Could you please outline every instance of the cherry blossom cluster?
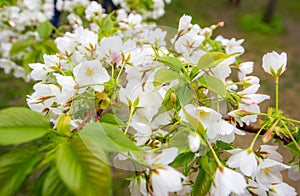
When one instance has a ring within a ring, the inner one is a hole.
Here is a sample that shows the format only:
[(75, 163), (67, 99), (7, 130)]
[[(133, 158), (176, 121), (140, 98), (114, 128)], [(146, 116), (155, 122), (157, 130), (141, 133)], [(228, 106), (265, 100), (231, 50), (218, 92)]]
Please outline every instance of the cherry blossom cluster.
[[(113, 5), (123, 11), (129, 14), (131, 13), (138, 14), (142, 15), (144, 19), (157, 19), (165, 14), (165, 4), (170, 3), (172, 0), (152, 0), (140, 1), (120, 0), (112, 0)], [(80, 17), (82, 13), (80, 9), (86, 8), (86, 13), (90, 13), (86, 15), (86, 19), (90, 21), (90, 15), (98, 14), (105, 11), (101, 6), (97, 5), (98, 3), (88, 0), (58, 0), (56, 6), (59, 11), (65, 11), (69, 12), (68, 20), (73, 23), (80, 23), (81, 21)]]
[(39, 35), (36, 30), (38, 24), (51, 19), (54, 14), (54, 7), (53, 0), (17, 0), (16, 5), (10, 6), (5, 6), (0, 7), (0, 44), (0, 68), (4, 69), (4, 72), (7, 73), (13, 72), (14, 76), (18, 78), (22, 77), (27, 80), (28, 78), (26, 74), (23, 66), (21, 66), (21, 62), (26, 54), (24, 51), (16, 54), (12, 54), (11, 51), (13, 44), (19, 41), (28, 40), (38, 40), (40, 39)]
[[(295, 189), (283, 182), (281, 171), (289, 169), (289, 176), (295, 180), (299, 180), (299, 166), (292, 167), (282, 163), (282, 157), (276, 150), (277, 146), (263, 145), (257, 150), (253, 147), (259, 134), (256, 135), (249, 147), (245, 149), (234, 146), (235, 137), (245, 135), (244, 131), (237, 128), (256, 122), (260, 111), (259, 104), (270, 96), (256, 93), (260, 86), (258, 77), (252, 75), (254, 63), (250, 61), (243, 62), (240, 57), (245, 51), (241, 44), (245, 40), (229, 39), (219, 36), (213, 37), (213, 31), (224, 24), (222, 23), (203, 28), (196, 24), (191, 23), (191, 16), (184, 15), (180, 19), (177, 31), (151, 24), (142, 23), (142, 15), (132, 13), (128, 14), (125, 10), (117, 10), (113, 16), (104, 14), (101, 5), (94, 2), (89, 5), (86, 1), (60, 2), (57, 4), (69, 3), (66, 9), (77, 5), (86, 6), (85, 15), (90, 25), (85, 29), (79, 19), (75, 20), (74, 32), (68, 32), (54, 40), (60, 53), (44, 56), (44, 63), (34, 63), (29, 65), (32, 70), (30, 77), (38, 82), (33, 86), (34, 92), (27, 99), (28, 106), (33, 110), (49, 116), (55, 127), (64, 116), (71, 117), (71, 132), (81, 131), (88, 123), (103, 120), (105, 115), (109, 114), (118, 120), (116, 126), (145, 153), (140, 154), (130, 151), (116, 154), (112, 164), (117, 167), (136, 171), (132, 177), (129, 187), (132, 195), (166, 195), (170, 192), (175, 192), (179, 195), (187, 195), (192, 193), (203, 177), (208, 183), (206, 189), (213, 195), (252, 195), (296, 195)], [(277, 78), (286, 68), (286, 53), (267, 53), (263, 58), (263, 69)], [(265, 124), (261, 128), (274, 129)], [(183, 171), (179, 172), (176, 167), (183, 167)], [(201, 176), (194, 179), (194, 172)]]
[(165, 4), (167, 4), (171, 2), (171, 0), (154, 0), (138, 1), (136, 2), (128, 0), (112, 0), (112, 1), (115, 5), (119, 5), (120, 7), (124, 9), (129, 13), (133, 11), (142, 15), (144, 19), (145, 18), (150, 18), (157, 19), (165, 14)]

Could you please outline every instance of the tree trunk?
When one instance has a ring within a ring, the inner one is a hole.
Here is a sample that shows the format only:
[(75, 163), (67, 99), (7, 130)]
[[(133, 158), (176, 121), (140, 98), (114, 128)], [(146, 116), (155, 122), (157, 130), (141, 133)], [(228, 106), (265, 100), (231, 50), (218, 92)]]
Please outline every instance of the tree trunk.
[(272, 21), (276, 6), (278, 2), (278, 0), (269, 0), (268, 5), (266, 8), (265, 12), (264, 13), (263, 21), (266, 23), (270, 23)]

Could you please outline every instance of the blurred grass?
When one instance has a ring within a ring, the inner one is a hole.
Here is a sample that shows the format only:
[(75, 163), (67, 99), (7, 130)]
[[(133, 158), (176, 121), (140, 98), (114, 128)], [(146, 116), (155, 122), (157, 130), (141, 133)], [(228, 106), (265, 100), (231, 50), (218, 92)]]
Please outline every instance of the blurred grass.
[(10, 75), (4, 74), (2, 70), (0, 70), (0, 98), (0, 108), (3, 108), (11, 106), (26, 106), (26, 95), (31, 94), (33, 90), (32, 89), (33, 83), (25, 83), (23, 79), (21, 78), (15, 78), (14, 76)]

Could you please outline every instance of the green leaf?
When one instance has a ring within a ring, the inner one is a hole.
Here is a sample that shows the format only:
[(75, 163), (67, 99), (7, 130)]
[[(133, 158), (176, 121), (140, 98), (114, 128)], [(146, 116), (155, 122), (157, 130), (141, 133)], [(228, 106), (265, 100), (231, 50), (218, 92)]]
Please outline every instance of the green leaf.
[(200, 162), (201, 166), (205, 171), (207, 173), (211, 175), (212, 177), (215, 172), (217, 168), (217, 166), (215, 162), (216, 161), (211, 160), (207, 155), (203, 155), (205, 156), (202, 156)]
[(219, 139), (216, 143), (217, 147), (218, 147), (225, 150), (230, 150), (235, 149), (235, 146), (233, 144), (224, 142), (220, 140)]
[(192, 91), (188, 84), (180, 84), (173, 87), (173, 88), (175, 95), (176, 93), (177, 98), (183, 106), (189, 103), (192, 99)]
[(51, 35), (53, 28), (52, 24), (47, 20), (46, 21), (38, 24), (37, 27), (37, 31), (40, 37), (40, 38), (45, 39), (49, 37)]
[(104, 114), (102, 117), (101, 115), (100, 122), (111, 124), (114, 125), (117, 125), (121, 127), (125, 127), (126, 125), (121, 118), (113, 114), (109, 113), (106, 113), (108, 114)]
[(49, 127), (50, 123), (48, 119), (42, 115), (36, 112), (29, 110), (31, 109), (14, 107), (0, 110), (0, 145), (7, 145), (18, 144), (30, 141), (39, 138), (43, 136), (51, 130)]
[(100, 19), (94, 19), (94, 22), (100, 27), (99, 36), (100, 39), (107, 36), (112, 34), (114, 31), (114, 21), (112, 19), (113, 12), (104, 17)]
[(208, 191), (209, 192), (212, 182), (212, 175), (208, 173), (202, 168), (203, 169), (200, 169), (193, 186), (192, 195), (195, 196), (200, 196), (207, 195)]
[(157, 57), (157, 59), (160, 63), (161, 62), (179, 72), (180, 72), (184, 73), (185, 71), (184, 67), (182, 62), (177, 59), (178, 58), (168, 56), (165, 56), (161, 57)]
[(34, 146), (21, 146), (23, 147), (18, 147), (4, 155), (0, 159), (0, 182), (1, 186), (0, 191), (0, 195), (15, 195), (15, 194), (26, 179), (33, 171), (35, 166), (39, 160), (39, 156), (38, 149)]
[(82, 130), (81, 130), (79, 134), (82, 138), (85, 143), (89, 146), (91, 141), (93, 144), (93, 142), (101, 148), (107, 151), (112, 152), (136, 151), (141, 151), (123, 132), (118, 129), (118, 127), (113, 125), (101, 122), (102, 123), (95, 123), (88, 125)]
[(31, 50), (27, 52), (23, 58), (23, 60), (22, 64), (25, 69), (27, 72), (28, 74), (31, 70), (31, 69), (28, 65), (28, 64), (36, 62), (38, 62), (40, 57), (40, 53), (38, 51), (34, 50)]
[(224, 83), (219, 79), (213, 76), (207, 75), (203, 75), (205, 76), (200, 77), (198, 81), (206, 88), (214, 92), (223, 97), (227, 96), (226, 95), (226, 89)]
[(28, 47), (32, 46), (34, 42), (31, 40), (21, 40), (23, 41), (18, 41), (14, 43), (13, 44), (10, 50), (10, 54), (8, 55), (13, 56), (15, 56), (21, 53), (21, 52), (25, 52), (25, 51)]
[(165, 68), (162, 68), (160, 69), (155, 73), (154, 80), (153, 82), (154, 86), (158, 86), (166, 82), (170, 82), (175, 80), (179, 78), (179, 77), (178, 73), (175, 72), (169, 69)]
[(44, 40), (38, 43), (42, 52), (45, 54), (54, 54), (58, 52), (58, 50), (57, 46), (53, 40)]
[(59, 175), (57, 168), (54, 166), (53, 166), (44, 174), (43, 174), (44, 180), (41, 192), (41, 195), (46, 196), (52, 196), (56, 195), (63, 196), (74, 195), (68, 188)]
[(176, 158), (171, 164), (172, 167), (177, 168), (186, 166), (194, 159), (195, 155), (195, 153), (191, 152), (187, 152), (185, 153), (179, 154)]
[(171, 138), (169, 142), (169, 146), (171, 147), (175, 147), (178, 148), (179, 153), (183, 152), (188, 149), (188, 137), (189, 133), (190, 133), (188, 129), (182, 129), (179, 131), (172, 137)]
[(105, 164), (106, 160), (106, 156), (103, 151), (103, 150), (94, 145), (87, 147), (83, 142), (80, 137), (75, 137), (68, 142), (61, 144), (58, 148), (56, 155), (56, 165), (59, 175), (68, 188), (78, 195), (99, 195), (101, 192), (101, 195), (109, 195), (110, 191), (111, 182), (111, 178), (112, 178), (109, 166)]
[(215, 67), (216, 66), (223, 61), (228, 58), (236, 54), (237, 53), (231, 54), (230, 55), (220, 52), (208, 52), (199, 59), (197, 67), (199, 68), (197, 69), (203, 70)]

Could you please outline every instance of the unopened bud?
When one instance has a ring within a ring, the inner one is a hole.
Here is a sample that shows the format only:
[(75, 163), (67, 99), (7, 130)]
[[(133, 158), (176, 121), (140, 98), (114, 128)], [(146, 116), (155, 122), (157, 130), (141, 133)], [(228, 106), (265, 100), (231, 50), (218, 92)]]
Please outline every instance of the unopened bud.
[(197, 152), (199, 150), (200, 146), (200, 136), (197, 134), (193, 135), (189, 135), (188, 138), (190, 150), (193, 152)]
[(171, 92), (171, 100), (174, 105), (176, 104), (177, 98), (176, 94), (173, 92)]
[(61, 133), (62, 133), (67, 136), (71, 136), (70, 126), (71, 120), (71, 116), (67, 115), (68, 114), (63, 114), (60, 118), (57, 125), (57, 131)]
[(252, 113), (248, 111), (239, 109), (237, 110), (235, 110), (228, 113), (229, 116), (236, 117), (243, 117), (249, 115), (253, 114)]
[(263, 143), (267, 143), (268, 142), (272, 139), (273, 133), (274, 132), (270, 129), (263, 135), (262, 139)]

